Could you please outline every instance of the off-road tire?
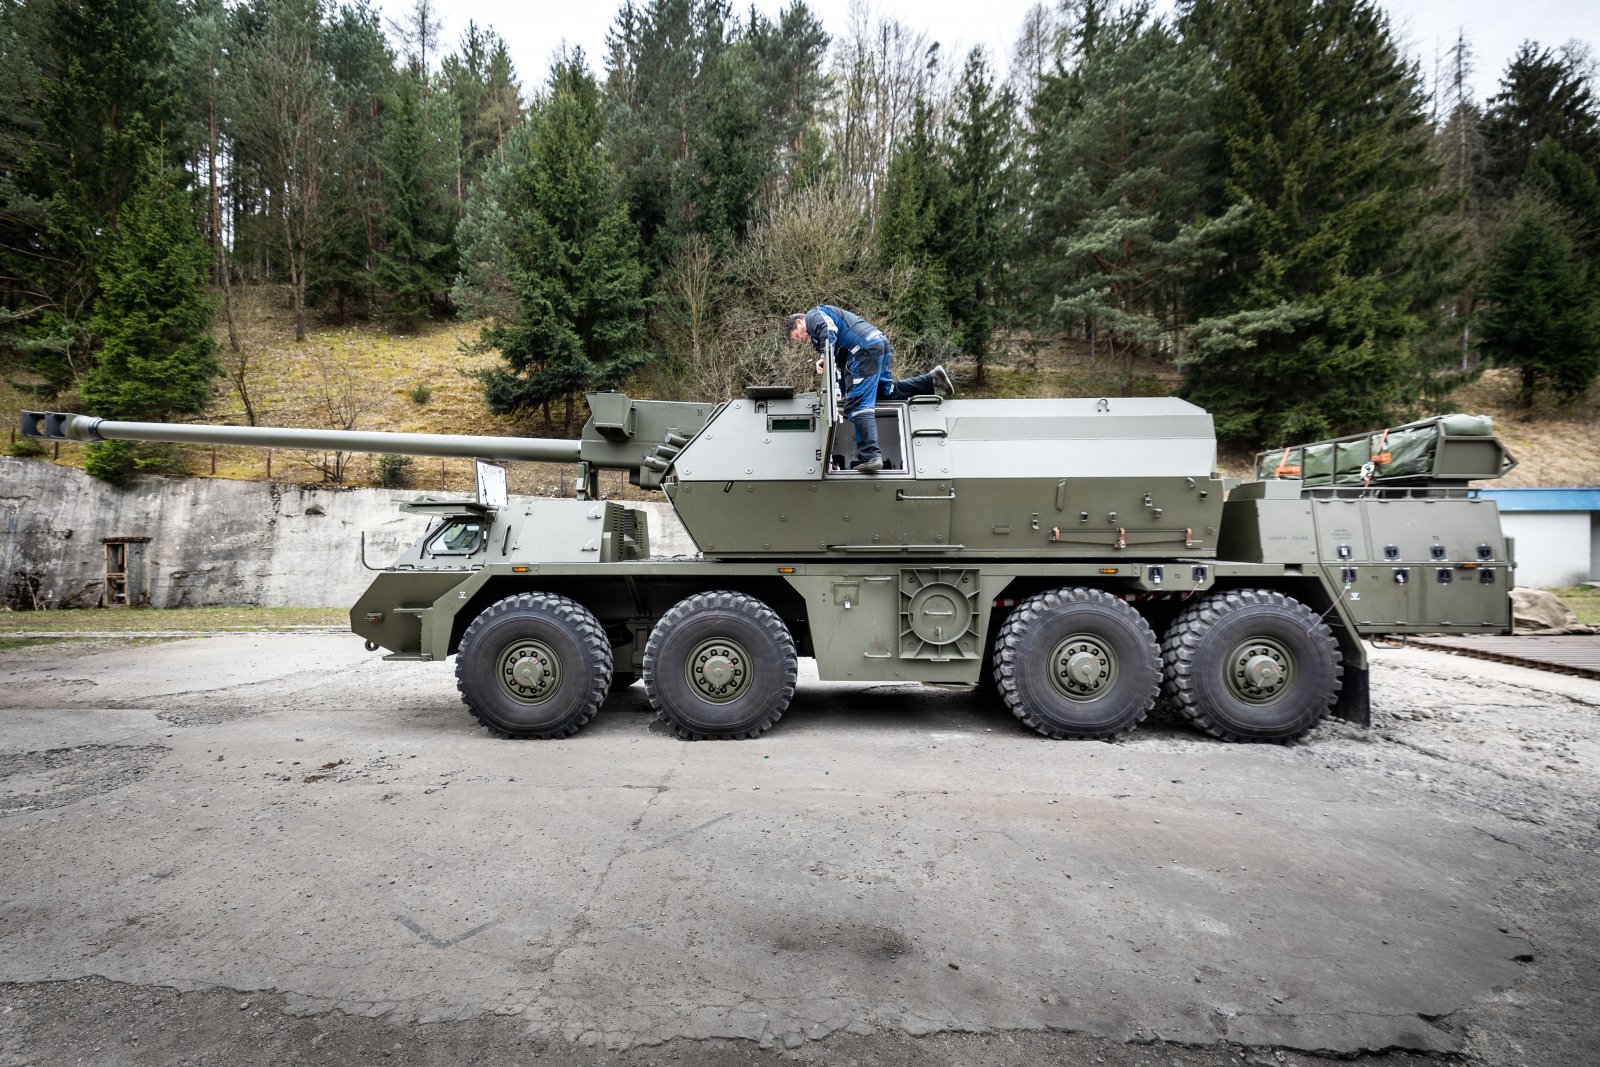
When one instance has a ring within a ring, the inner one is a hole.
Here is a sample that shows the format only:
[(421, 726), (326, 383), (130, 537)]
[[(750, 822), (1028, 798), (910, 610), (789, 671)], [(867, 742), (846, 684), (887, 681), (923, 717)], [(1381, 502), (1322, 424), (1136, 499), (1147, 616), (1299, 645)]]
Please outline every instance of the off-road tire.
[[(1111, 740), (1129, 733), (1147, 715), (1161, 688), (1161, 660), (1154, 632), (1137, 611), (1120, 599), (1100, 590), (1068, 587), (1037, 594), (1016, 607), (1001, 626), (993, 654), (993, 670), (1001, 698), (1015, 716), (1032, 729), (1051, 739)], [(1072, 673), (1074, 668), (1101, 671), (1099, 678), (1080, 683)]]
[[(1275, 591), (1250, 589), (1214, 592), (1185, 609), (1168, 630), (1163, 643), (1164, 693), (1170, 706), (1205, 733), (1230, 742), (1290, 743), (1306, 735), (1329, 714), (1342, 685), (1342, 656), (1329, 626), (1306, 605)], [(1278, 660), (1278, 677), (1254, 689), (1246, 673), (1252, 661)]]
[[(783, 714), (794, 694), (798, 661), (791, 633), (777, 614), (759, 600), (738, 592), (718, 591), (692, 595), (672, 607), (653, 628), (645, 648), (643, 677), (650, 704), (679, 737), (686, 740), (755, 738), (771, 727)], [(723, 677), (726, 693), (715, 691)]]
[[(489, 731), (504, 738), (549, 740), (563, 738), (577, 731), (596, 714), (612, 683), (612, 651), (602, 626), (586, 608), (569, 598), (547, 593), (524, 593), (495, 602), (473, 619), (464, 632), (457, 656), (456, 679), (463, 703)], [(522, 688), (523, 696), (514, 691), (519, 650), (549, 661), (556, 680), (542, 693), (543, 680)]]

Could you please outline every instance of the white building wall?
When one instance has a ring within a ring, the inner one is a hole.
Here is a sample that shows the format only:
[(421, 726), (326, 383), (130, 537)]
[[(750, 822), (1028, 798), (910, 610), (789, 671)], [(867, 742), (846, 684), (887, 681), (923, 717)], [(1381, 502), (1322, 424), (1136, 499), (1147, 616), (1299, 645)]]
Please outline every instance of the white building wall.
[[(86, 607), (99, 605), (105, 570), (102, 537), (150, 537), (145, 547), (149, 602), (158, 607), (225, 605), (340, 607), (352, 604), (373, 578), (360, 562), (361, 535), (365, 531), (368, 561), (385, 565), (424, 531), (427, 519), (398, 512), (398, 503), (418, 497), (419, 492), (209, 479), (145, 478), (133, 490), (116, 490), (73, 469), (45, 462), (0, 456), (0, 606)], [(693, 555), (697, 550), (668, 503), (629, 502), (649, 512), (650, 547), (655, 555)]]
[(1595, 571), (1596, 553), (1600, 548), (1595, 539), (1594, 525), (1590, 513), (1574, 511), (1564, 512), (1502, 511), (1500, 515), (1504, 532), (1516, 542), (1516, 585), (1547, 589), (1571, 586), (1590, 580)]

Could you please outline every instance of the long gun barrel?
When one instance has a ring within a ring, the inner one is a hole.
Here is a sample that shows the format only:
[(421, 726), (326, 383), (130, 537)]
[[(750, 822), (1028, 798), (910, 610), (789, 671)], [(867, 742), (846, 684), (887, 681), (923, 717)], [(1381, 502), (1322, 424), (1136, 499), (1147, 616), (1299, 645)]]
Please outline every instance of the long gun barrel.
[(466, 435), (443, 435), (389, 432), (171, 424), (108, 420), (78, 414), (23, 411), (22, 431), (25, 436), (51, 440), (162, 442), (471, 458), (512, 461), (577, 462), (581, 457), (582, 441)]
[(21, 432), (25, 437), (58, 441), (122, 441), (220, 445), (541, 462), (584, 463), (587, 469), (629, 470), (631, 480), (645, 488), (658, 488), (669, 459), (705, 424), (713, 405), (702, 403), (634, 400), (619, 392), (589, 394), (591, 416), (578, 440), (490, 436), (157, 423), (112, 420), (70, 413), (22, 411)]

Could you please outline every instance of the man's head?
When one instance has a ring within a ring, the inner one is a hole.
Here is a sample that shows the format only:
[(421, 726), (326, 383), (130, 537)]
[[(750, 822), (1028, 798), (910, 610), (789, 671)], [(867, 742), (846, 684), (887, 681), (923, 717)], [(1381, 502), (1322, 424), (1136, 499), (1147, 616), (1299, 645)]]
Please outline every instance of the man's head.
[(806, 324), (806, 316), (803, 312), (784, 316), (784, 331), (790, 340), (796, 342), (803, 342), (809, 339)]

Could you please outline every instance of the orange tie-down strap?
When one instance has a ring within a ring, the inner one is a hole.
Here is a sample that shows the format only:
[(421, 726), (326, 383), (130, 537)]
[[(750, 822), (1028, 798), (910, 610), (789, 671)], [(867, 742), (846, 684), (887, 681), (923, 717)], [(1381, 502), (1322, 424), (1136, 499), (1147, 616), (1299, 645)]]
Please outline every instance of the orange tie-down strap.
[(1288, 477), (1298, 477), (1301, 473), (1301, 467), (1297, 465), (1288, 465), (1287, 461), (1291, 450), (1290, 446), (1285, 448), (1279, 462), (1274, 471), (1274, 476), (1279, 478)]
[(1392, 453), (1383, 450), (1386, 443), (1389, 428), (1386, 427), (1382, 432), (1376, 449), (1371, 455), (1372, 472), (1363, 480), (1363, 488), (1368, 488), (1375, 474), (1378, 466), (1387, 464), (1392, 461)]

